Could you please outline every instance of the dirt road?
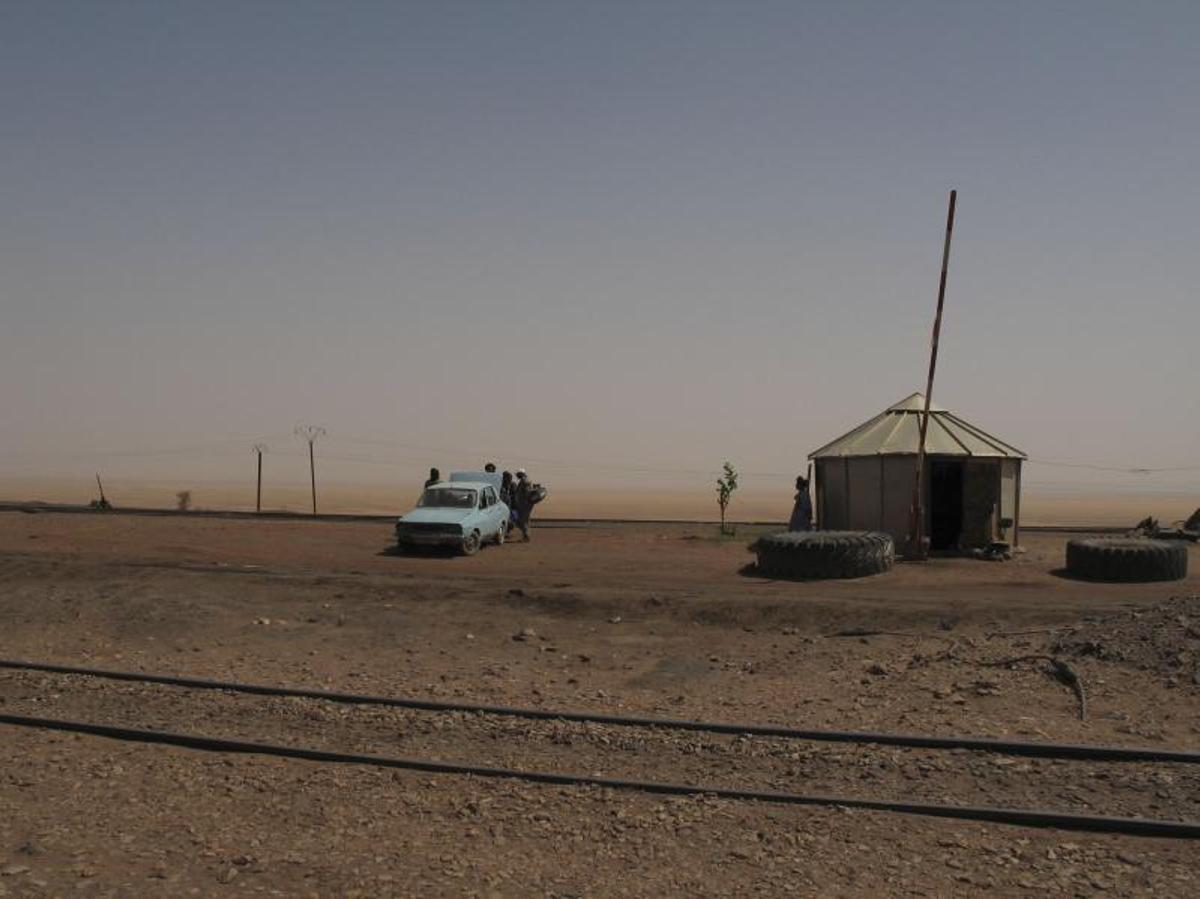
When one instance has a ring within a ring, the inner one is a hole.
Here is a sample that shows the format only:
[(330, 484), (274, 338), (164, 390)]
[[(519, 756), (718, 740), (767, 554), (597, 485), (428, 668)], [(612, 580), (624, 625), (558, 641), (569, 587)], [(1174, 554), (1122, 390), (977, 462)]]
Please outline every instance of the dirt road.
[[(1065, 536), (1030, 536), (1026, 553), (1010, 564), (947, 559), (864, 581), (786, 585), (744, 576), (746, 539), (717, 541), (709, 528), (648, 526), (542, 529), (533, 540), (462, 558), (394, 556), (385, 525), (0, 514), (0, 656), (372, 693), (848, 729), (979, 735), (1196, 749), (1200, 744), (1200, 600), (1200, 577), (1168, 585), (1087, 585), (1056, 576)], [(780, 895), (1010, 895), (1033, 894), (1195, 895), (1200, 872), (1195, 844), (952, 822), (904, 816), (633, 794), (209, 754), (4, 727), (0, 736), (0, 895)], [(44, 674), (0, 672), (0, 710), (339, 749), (646, 779), (1200, 820), (1200, 773), (1185, 766), (1077, 763), (633, 729), (338, 706), (311, 700), (257, 698)], [(1075, 695), (1037, 661), (991, 664), (1043, 652), (1066, 659), (1084, 677), (1089, 709), (1081, 722)], [(827, 636), (855, 629), (892, 633), (858, 637)]]

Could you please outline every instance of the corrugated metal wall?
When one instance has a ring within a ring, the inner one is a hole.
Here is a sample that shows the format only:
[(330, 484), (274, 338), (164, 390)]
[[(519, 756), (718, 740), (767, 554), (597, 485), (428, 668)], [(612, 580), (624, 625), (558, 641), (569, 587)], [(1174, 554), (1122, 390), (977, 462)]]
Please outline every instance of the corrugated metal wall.
[(849, 529), (849, 513), (847, 489), (846, 464), (845, 459), (818, 460), (822, 490), (821, 527), (827, 530), (842, 530)]
[[(1004, 519), (1011, 519), (1015, 524), (1017, 520), (1017, 501), (1018, 475), (1020, 464), (1018, 460), (1003, 460), (1001, 464), (1001, 481), (999, 518)], [(1011, 541), (1014, 535), (1015, 528), (998, 528), (1002, 540)]]
[[(916, 459), (911, 456), (872, 456), (853, 458), (816, 459), (816, 496), (820, 525), (825, 530), (877, 530), (891, 534), (899, 547), (908, 539)], [(1016, 518), (1019, 462), (1015, 460), (971, 459), (964, 460), (964, 502), (962, 540), (964, 547), (985, 546), (994, 536), (1011, 541), (1014, 530), (1001, 531), (999, 524), (1001, 518)], [(929, 515), (928, 468), (926, 474), (926, 514)]]
[(898, 547), (903, 546), (908, 539), (916, 465), (916, 458), (905, 456), (883, 457), (883, 501), (882, 530), (892, 535)]
[(848, 495), (850, 529), (877, 530), (882, 527), (882, 489), (883, 475), (880, 461), (883, 457), (848, 458), (849, 497)]

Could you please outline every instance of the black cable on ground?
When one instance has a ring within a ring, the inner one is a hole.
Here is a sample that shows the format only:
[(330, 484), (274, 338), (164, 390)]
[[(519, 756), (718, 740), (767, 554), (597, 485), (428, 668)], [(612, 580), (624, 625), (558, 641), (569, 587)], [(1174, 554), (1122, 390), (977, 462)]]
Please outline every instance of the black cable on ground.
[(1022, 826), (1200, 840), (1200, 822), (1172, 821), (1073, 814), (1063, 812), (946, 805), (710, 787), (492, 767), (418, 759), (407, 759), (304, 748), (45, 718), (0, 714), (1, 724), (99, 736), (122, 741), (158, 744), (206, 751), (263, 755), (319, 762), (363, 765), (456, 775), (514, 779), (546, 784), (595, 787), (669, 795), (687, 796), (706, 795), (719, 798), (785, 804), (851, 808)]
[(1019, 756), (1094, 761), (1200, 763), (1200, 752), (1139, 747), (1125, 747), (1033, 742), (958, 736), (945, 737), (846, 731), (806, 730), (775, 726), (614, 715), (385, 697), (250, 684), (0, 659), (0, 669), (22, 670), (198, 689), (217, 690), (255, 695), (304, 698), (348, 704), (371, 705), (437, 712), (458, 712), (513, 717), (536, 720), (555, 720), (616, 726), (654, 728), (737, 735), (747, 735), (826, 742), (869, 744), (941, 750), (964, 749)]

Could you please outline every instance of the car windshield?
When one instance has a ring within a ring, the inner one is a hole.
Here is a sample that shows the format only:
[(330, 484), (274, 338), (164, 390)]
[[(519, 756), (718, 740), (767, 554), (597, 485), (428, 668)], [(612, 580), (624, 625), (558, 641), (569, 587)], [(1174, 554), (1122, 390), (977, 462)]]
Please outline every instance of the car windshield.
[(467, 509), (474, 508), (476, 504), (476, 490), (444, 486), (430, 487), (424, 491), (418, 504), (419, 507), (450, 508), (460, 508)]

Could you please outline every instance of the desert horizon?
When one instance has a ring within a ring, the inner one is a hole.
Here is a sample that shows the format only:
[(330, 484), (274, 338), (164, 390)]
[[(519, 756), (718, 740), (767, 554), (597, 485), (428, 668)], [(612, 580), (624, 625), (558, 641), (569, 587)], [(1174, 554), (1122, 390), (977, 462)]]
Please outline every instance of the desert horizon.
[[(4, 114), (0, 411), (0, 896), (694, 897), (1083, 895), (1192, 897), (1200, 876), (1200, 548), (1191, 517), (1200, 504), (1200, 418), (1195, 387), (1200, 117), (1185, 113), (1200, 77), (1200, 4), (861, 2), (76, 2), (7, 2), (0, 37)], [(549, 491), (434, 497), (413, 515), (430, 474), (477, 473), (490, 462)], [(790, 530), (798, 475), (817, 478), (815, 531)], [(928, 515), (909, 514), (918, 487)]]
[[(1166, 523), (1184, 519), (1200, 505), (1200, 492), (1172, 487), (1155, 490), (1079, 485), (1033, 486), (1022, 492), (1021, 524), (1025, 525), (1131, 527), (1148, 514)], [(534, 517), (698, 521), (718, 521), (715, 492), (703, 483), (690, 487), (639, 487), (635, 484), (610, 487), (593, 484), (550, 484), (551, 496)], [(179, 491), (189, 490), (193, 510), (254, 510), (254, 486), (225, 481), (193, 482), (117, 478), (104, 481), (106, 497), (117, 507), (175, 508)], [(410, 486), (392, 482), (318, 482), (318, 511), (325, 513), (388, 515), (407, 512), (420, 492), (419, 481)], [(0, 478), (0, 501), (85, 504), (99, 495), (94, 480), (86, 478)], [(791, 486), (782, 481), (777, 489), (756, 485), (737, 490), (728, 512), (731, 522), (786, 521), (791, 511)], [(307, 484), (263, 485), (263, 511), (307, 512), (312, 506)]]

